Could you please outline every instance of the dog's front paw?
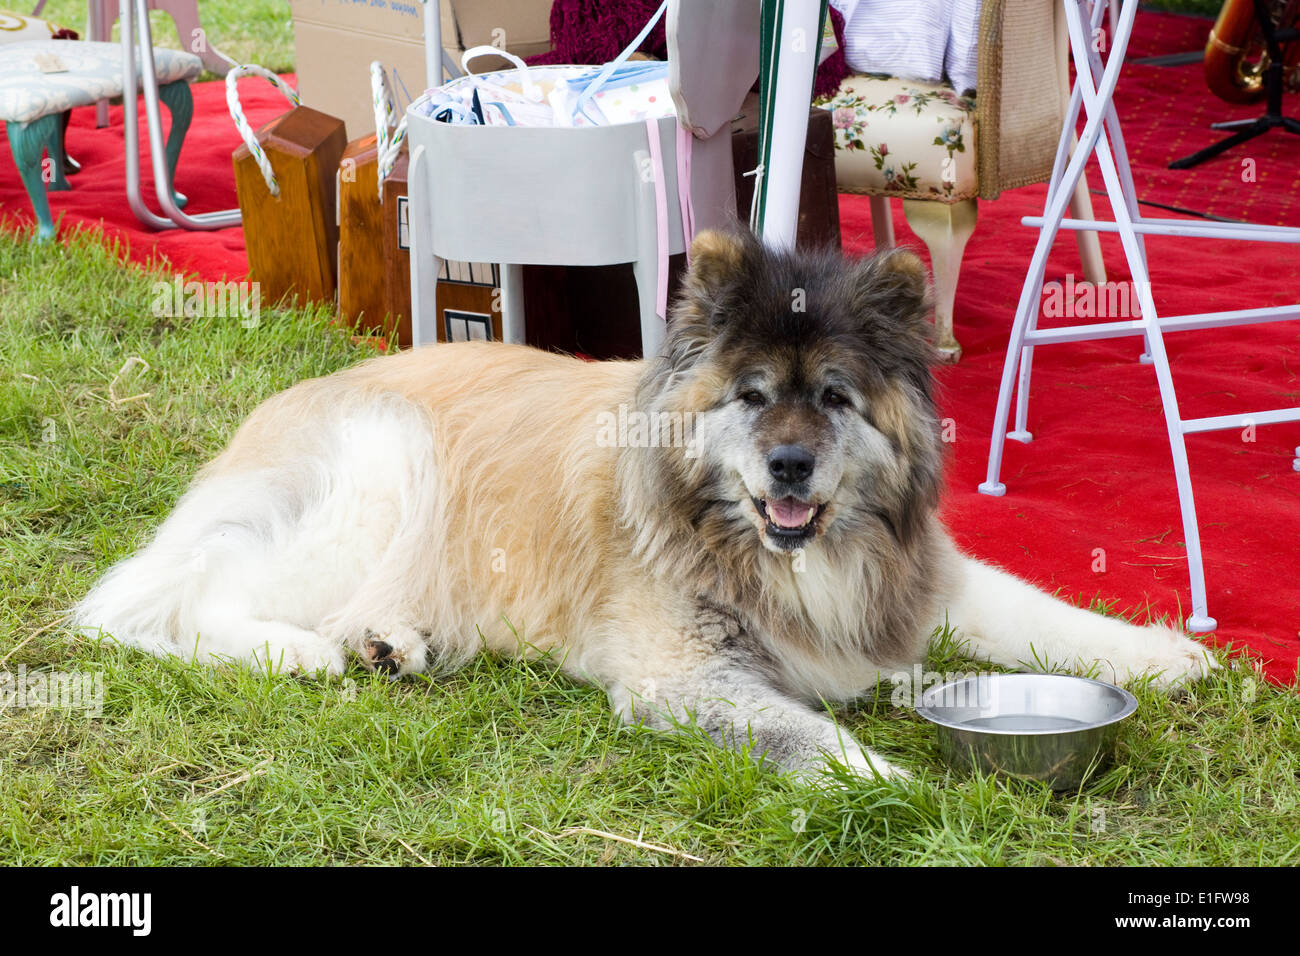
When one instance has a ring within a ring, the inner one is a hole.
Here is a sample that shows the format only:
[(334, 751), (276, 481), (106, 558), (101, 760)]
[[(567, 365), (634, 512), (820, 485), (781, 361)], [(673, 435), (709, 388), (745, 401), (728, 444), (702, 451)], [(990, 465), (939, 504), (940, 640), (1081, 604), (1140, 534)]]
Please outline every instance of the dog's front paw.
[(427, 659), (427, 650), (424, 639), (414, 628), (400, 626), (381, 633), (366, 628), (362, 645), (362, 658), (369, 669), (396, 677), (425, 670)]
[(1163, 688), (1181, 687), (1201, 680), (1220, 665), (1209, 647), (1189, 637), (1179, 630), (1164, 624), (1152, 624), (1139, 630), (1132, 657), (1121, 666), (1115, 668), (1115, 679), (1119, 682), (1151, 676), (1153, 685)]
[(912, 779), (912, 774), (903, 768), (889, 762), (876, 753), (855, 745), (851, 745), (834, 753), (826, 752), (823, 761), (797, 775), (801, 780), (819, 785), (836, 785), (844, 782), (835, 775), (836, 768), (847, 768), (853, 775), (867, 781), (903, 782)]

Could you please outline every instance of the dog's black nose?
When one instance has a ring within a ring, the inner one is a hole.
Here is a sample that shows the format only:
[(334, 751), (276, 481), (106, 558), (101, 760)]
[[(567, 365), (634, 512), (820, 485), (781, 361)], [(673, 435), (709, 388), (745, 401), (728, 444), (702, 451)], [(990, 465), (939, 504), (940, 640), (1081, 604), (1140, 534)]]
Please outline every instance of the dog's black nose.
[(773, 449), (766, 457), (770, 475), (778, 481), (793, 483), (804, 481), (814, 472), (815, 456), (802, 446), (792, 445), (781, 445)]

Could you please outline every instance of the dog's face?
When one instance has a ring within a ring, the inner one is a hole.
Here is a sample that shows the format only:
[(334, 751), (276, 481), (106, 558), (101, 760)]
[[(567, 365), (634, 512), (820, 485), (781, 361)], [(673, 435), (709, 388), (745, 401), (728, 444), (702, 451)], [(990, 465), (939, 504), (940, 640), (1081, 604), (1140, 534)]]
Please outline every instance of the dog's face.
[(665, 349), (643, 386), (657, 391), (658, 406), (694, 415), (697, 454), (674, 469), (679, 488), (700, 512), (694, 519), (696, 526), (779, 554), (842, 541), (875, 527), (902, 541), (911, 534), (937, 498), (939, 453), (930, 389), (924, 270), (916, 256), (902, 251), (852, 265), (832, 253), (794, 255), (773, 253), (751, 238), (704, 232), (692, 247), (692, 265)]

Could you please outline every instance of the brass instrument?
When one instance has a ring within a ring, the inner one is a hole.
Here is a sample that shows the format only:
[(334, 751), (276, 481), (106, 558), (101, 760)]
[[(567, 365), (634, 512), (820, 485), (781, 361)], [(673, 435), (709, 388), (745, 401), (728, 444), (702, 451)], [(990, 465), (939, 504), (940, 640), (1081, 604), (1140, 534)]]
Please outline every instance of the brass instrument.
[[(1250, 103), (1265, 96), (1264, 78), (1270, 62), (1262, 29), (1257, 19), (1254, 0), (1225, 0), (1208, 40), (1204, 56), (1204, 68), (1208, 86), (1217, 97), (1229, 103)], [(1267, 4), (1276, 30), (1293, 27), (1300, 23), (1300, 0), (1270, 0)], [(1293, 42), (1286, 47), (1284, 58), (1285, 89), (1292, 91), (1300, 90), (1300, 43)]]

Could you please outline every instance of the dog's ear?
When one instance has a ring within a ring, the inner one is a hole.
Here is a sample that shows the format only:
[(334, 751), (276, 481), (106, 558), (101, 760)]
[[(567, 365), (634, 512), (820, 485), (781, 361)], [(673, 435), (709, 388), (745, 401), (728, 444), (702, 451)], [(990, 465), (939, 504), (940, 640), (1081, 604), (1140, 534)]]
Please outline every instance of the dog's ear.
[(732, 313), (735, 291), (745, 280), (752, 242), (740, 234), (715, 230), (704, 230), (696, 236), (690, 248), (690, 266), (684, 278), (681, 294), (672, 311), (668, 340), (665, 344), (665, 352), (672, 366), (679, 370), (687, 366), (716, 335)]
[(878, 306), (888, 303), (894, 307), (887, 310), (905, 321), (925, 320), (930, 308), (930, 292), (926, 267), (921, 258), (909, 249), (898, 247), (862, 260), (856, 272), (858, 291)]
[(874, 360), (889, 372), (887, 383), (874, 397), (873, 408), (877, 424), (896, 441), (906, 467), (904, 479), (891, 484), (894, 496), (888, 509), (893, 529), (901, 544), (908, 545), (924, 531), (937, 505), (942, 481), (942, 449), (937, 426), (930, 367), (933, 360), (930, 283), (924, 261), (908, 249), (896, 248), (863, 261), (856, 271), (856, 307), (867, 320), (864, 328)]
[(908, 292), (916, 296), (924, 296), (927, 288), (927, 271), (924, 263), (918, 255), (909, 249), (902, 247), (897, 247), (881, 254), (881, 263), (884, 269), (898, 278)]
[(849, 288), (845, 297), (864, 338), (864, 346), (880, 366), (910, 382), (921, 395), (931, 395), (930, 366), (936, 356), (932, 343), (933, 326), (930, 321), (931, 299), (926, 266), (917, 255), (905, 249), (896, 248), (859, 261), (848, 274)]
[(718, 230), (709, 229), (697, 234), (690, 247), (690, 268), (687, 281), (706, 290), (733, 282), (741, 268), (745, 255), (745, 242), (739, 235)]
[(872, 339), (898, 340), (898, 346), (904, 350), (919, 347), (921, 352), (930, 353), (930, 348), (920, 344), (929, 341), (933, 328), (930, 318), (932, 304), (931, 291), (925, 264), (915, 253), (903, 248), (895, 248), (860, 260), (850, 274), (850, 306)]

